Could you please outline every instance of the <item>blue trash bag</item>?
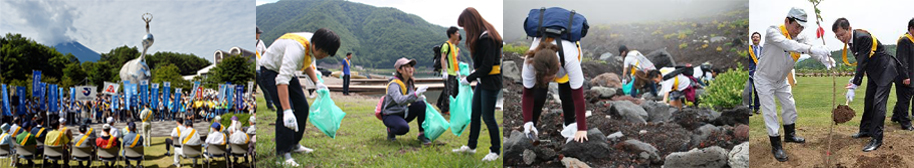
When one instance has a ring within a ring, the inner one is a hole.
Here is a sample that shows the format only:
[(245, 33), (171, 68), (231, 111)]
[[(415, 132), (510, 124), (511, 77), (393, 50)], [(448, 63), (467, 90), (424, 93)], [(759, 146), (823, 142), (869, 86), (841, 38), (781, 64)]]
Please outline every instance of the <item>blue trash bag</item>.
[(346, 113), (341, 110), (335, 103), (330, 96), (329, 90), (325, 89), (317, 90), (318, 96), (311, 105), (308, 119), (314, 126), (324, 133), (330, 137), (335, 139), (335, 135), (340, 127), (342, 119), (345, 117)]

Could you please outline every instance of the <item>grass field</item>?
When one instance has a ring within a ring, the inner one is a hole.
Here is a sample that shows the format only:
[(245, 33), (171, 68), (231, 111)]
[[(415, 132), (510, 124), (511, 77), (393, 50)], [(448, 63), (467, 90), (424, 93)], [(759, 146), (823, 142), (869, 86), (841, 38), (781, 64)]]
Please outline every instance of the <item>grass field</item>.
[[(418, 134), (418, 129), (417, 121), (410, 122), (410, 133), (397, 137), (397, 141), (391, 142), (386, 140), (386, 128), (381, 121), (376, 118), (373, 111), (379, 99), (375, 97), (355, 96), (344, 96), (340, 93), (333, 92), (331, 96), (339, 107), (347, 114), (344, 119), (335, 139), (330, 138), (318, 130), (309, 122), (306, 128), (303, 140), (299, 143), (316, 151), (306, 154), (292, 154), (293, 158), (304, 167), (502, 167), (504, 161), (501, 157), (495, 161), (482, 163), (481, 159), (488, 153), (489, 141), (488, 131), (483, 123), (476, 154), (455, 154), (450, 151), (467, 143), (468, 131), (458, 137), (449, 131), (445, 132), (429, 146), (422, 146), (416, 138)], [(284, 157), (275, 155), (274, 125), (276, 121), (276, 112), (268, 110), (261, 95), (258, 93), (258, 122), (257, 165), (267, 167), (283, 167), (277, 163), (282, 161)], [(496, 111), (496, 118), (497, 122), (502, 122), (502, 111)], [(309, 99), (309, 103), (313, 103), (313, 99)]]
[[(790, 161), (786, 162), (778, 162), (772, 157), (770, 145), (762, 115), (755, 115), (750, 118), (750, 161), (750, 165), (765, 167), (823, 167), (828, 146), (828, 139), (829, 127), (832, 123), (831, 117), (832, 103), (832, 77), (799, 77), (797, 85), (792, 89), (798, 113), (798, 117), (796, 122), (798, 135), (805, 137), (807, 141), (805, 144), (786, 143), (784, 148), (788, 154)], [(830, 167), (866, 167), (882, 165), (878, 167), (907, 167), (914, 164), (914, 156), (911, 155), (914, 147), (910, 142), (914, 136), (914, 132), (901, 130), (899, 125), (891, 122), (890, 119), (896, 100), (894, 87), (889, 97), (885, 121), (884, 144), (879, 150), (872, 152), (861, 152), (863, 146), (868, 142), (870, 138), (853, 139), (849, 136), (857, 132), (863, 112), (863, 108), (866, 85), (864, 80), (864, 85), (857, 89), (854, 101), (850, 103), (850, 107), (856, 111), (856, 116), (850, 121), (846, 123), (835, 125), (832, 138)], [(836, 82), (836, 104), (844, 104), (845, 100), (844, 95), (847, 90), (843, 89), (850, 77), (837, 77)], [(780, 133), (783, 137), (783, 129)]]

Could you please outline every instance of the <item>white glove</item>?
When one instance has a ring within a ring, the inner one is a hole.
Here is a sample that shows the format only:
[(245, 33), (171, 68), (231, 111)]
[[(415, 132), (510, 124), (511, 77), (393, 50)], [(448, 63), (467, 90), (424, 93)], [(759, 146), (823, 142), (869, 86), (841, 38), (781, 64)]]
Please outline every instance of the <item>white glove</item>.
[(420, 95), (427, 91), (428, 87), (429, 86), (419, 86), (416, 91), (416, 94)]
[(829, 70), (834, 67), (836, 66), (835, 61), (832, 57), (828, 56), (825, 60), (819, 61), (824, 64), (827, 70)]
[[(527, 137), (533, 140), (538, 140), (538, 131), (532, 122), (526, 122), (523, 127), (524, 129), (524, 133)], [(532, 135), (531, 133), (532, 131)]]
[(829, 52), (827, 47), (823, 45), (815, 45), (817, 46), (812, 46), (810, 49), (810, 54), (818, 56), (829, 57), (830, 57), (830, 52)]
[(442, 74), (442, 78), (445, 80), (449, 79), (448, 78), (448, 75), (446, 71), (444, 71), (440, 74)]
[(296, 119), (292, 109), (287, 109), (283, 111), (283, 125), (288, 128), (292, 129), (296, 132), (300, 131), (298, 129), (297, 119)]
[(461, 78), (461, 79), (460, 83), (465, 85), (469, 85), (470, 84), (467, 80), (466, 78)]
[(852, 102), (855, 95), (855, 89), (848, 89), (847, 93), (846, 94), (846, 99), (848, 102)]
[(321, 82), (317, 82), (315, 86), (317, 90), (319, 90), (328, 89), (328, 87), (322, 83)]
[(857, 89), (858, 87), (859, 86), (853, 83), (853, 79), (852, 77), (849, 81), (848, 86), (847, 84), (848, 89)]
[(577, 124), (575, 123), (573, 123), (566, 126), (565, 127), (561, 132), (561, 135), (567, 139), (566, 142), (567, 143), (574, 139), (575, 134), (577, 131)]

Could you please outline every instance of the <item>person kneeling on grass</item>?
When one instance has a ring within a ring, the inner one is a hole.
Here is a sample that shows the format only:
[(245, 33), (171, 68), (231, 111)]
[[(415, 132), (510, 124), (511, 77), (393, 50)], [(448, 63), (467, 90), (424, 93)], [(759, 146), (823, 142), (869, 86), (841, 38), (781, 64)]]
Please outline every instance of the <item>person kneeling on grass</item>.
[(418, 140), (423, 144), (427, 145), (432, 142), (424, 135), (424, 130), (421, 126), (425, 120), (426, 106), (424, 93), (428, 87), (424, 86), (417, 88), (414, 84), (413, 74), (415, 70), (413, 67), (416, 63), (415, 59), (400, 58), (396, 61), (394, 66), (396, 70), (395, 77), (391, 78), (387, 87), (387, 92), (382, 103), (382, 119), (387, 129), (388, 134), (387, 139), (391, 141), (395, 141), (397, 135), (405, 135), (409, 130), (408, 122), (418, 118), (419, 131)]

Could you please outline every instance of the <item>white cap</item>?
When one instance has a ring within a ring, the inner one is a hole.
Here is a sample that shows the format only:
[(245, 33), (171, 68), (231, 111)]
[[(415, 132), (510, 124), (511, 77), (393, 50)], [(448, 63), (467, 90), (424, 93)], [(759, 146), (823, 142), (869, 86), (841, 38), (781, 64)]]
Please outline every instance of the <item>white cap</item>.
[(108, 124), (104, 124), (102, 127), (102, 129), (110, 129), (110, 125)]
[(108, 117), (107, 119), (107, 123), (113, 123), (114, 122), (114, 118), (112, 117)]
[(59, 121), (60, 124), (62, 124), (66, 123), (67, 120), (64, 118), (60, 118)]
[(800, 25), (804, 25), (805, 26), (808, 20), (807, 19), (807, 13), (803, 9), (795, 7), (792, 7), (789, 12), (787, 16), (788, 17), (796, 19), (799, 23)]

